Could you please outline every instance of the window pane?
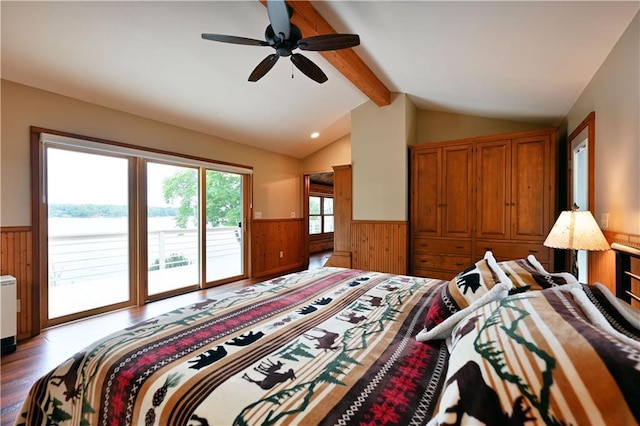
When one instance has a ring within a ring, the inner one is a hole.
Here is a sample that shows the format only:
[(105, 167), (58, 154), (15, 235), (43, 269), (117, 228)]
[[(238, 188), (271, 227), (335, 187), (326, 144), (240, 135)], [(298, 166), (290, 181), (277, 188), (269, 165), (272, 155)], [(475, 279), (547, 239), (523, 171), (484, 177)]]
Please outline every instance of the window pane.
[(199, 242), (197, 218), (198, 206), (198, 174), (197, 169), (148, 162), (147, 167), (148, 265), (148, 294), (153, 295), (193, 285), (199, 283)]
[(325, 233), (329, 233), (334, 232), (334, 216), (324, 216), (324, 231)]
[(309, 199), (309, 214), (313, 214), (317, 215), (321, 213), (320, 208), (320, 197), (314, 196), (310, 196)]
[(238, 174), (228, 173), (206, 169), (206, 281), (210, 282), (243, 274), (242, 230), (240, 226), (242, 219), (242, 176)]
[(48, 319), (54, 319), (130, 300), (129, 273), (129, 246), (128, 159), (49, 148), (47, 148), (48, 238)]
[(310, 216), (309, 221), (309, 234), (317, 234), (321, 233), (321, 217), (319, 216)]
[(333, 213), (333, 198), (327, 197), (325, 198), (324, 199), (324, 203), (323, 205), (324, 211), (323, 213), (327, 215), (332, 215)]

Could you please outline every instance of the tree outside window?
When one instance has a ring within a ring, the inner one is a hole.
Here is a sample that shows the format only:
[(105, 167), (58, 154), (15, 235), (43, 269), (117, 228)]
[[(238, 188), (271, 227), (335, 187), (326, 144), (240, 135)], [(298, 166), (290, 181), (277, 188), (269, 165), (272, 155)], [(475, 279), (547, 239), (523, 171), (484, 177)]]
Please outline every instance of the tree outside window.
[(314, 235), (334, 232), (334, 224), (333, 197), (319, 196), (313, 195), (309, 197), (309, 234)]

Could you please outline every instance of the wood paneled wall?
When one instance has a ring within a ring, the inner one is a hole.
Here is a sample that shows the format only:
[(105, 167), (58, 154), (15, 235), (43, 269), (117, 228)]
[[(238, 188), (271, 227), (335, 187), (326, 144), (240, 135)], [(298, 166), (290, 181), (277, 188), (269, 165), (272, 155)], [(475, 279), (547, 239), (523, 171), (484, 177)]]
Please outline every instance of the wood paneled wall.
[[(601, 252), (589, 252), (589, 283), (599, 282), (605, 285), (615, 294), (615, 269), (616, 265), (615, 260), (615, 253), (611, 250)], [(640, 235), (626, 234), (607, 231), (603, 231), (607, 241), (611, 244), (615, 242), (631, 246), (640, 249)]]
[(357, 220), (351, 222), (351, 239), (352, 267), (358, 269), (399, 274), (407, 274), (408, 268), (408, 223), (401, 221), (369, 221)]
[[(305, 238), (304, 219), (297, 218), (295, 219), (265, 219), (253, 220), (251, 226), (251, 277), (258, 277), (301, 269), (307, 266), (304, 238)], [(282, 257), (279, 256), (282, 251)]]
[(18, 340), (24, 339), (29, 337), (33, 334), (36, 327), (32, 323), (33, 295), (32, 288), (34, 284), (33, 271), (32, 264), (33, 260), (32, 239), (32, 232), (30, 227), (3, 227), (0, 231), (1, 240), (0, 245), (1, 258), (0, 259), (0, 275), (10, 275), (16, 277), (17, 295), (17, 299), (20, 300), (20, 312), (17, 313), (17, 336)]

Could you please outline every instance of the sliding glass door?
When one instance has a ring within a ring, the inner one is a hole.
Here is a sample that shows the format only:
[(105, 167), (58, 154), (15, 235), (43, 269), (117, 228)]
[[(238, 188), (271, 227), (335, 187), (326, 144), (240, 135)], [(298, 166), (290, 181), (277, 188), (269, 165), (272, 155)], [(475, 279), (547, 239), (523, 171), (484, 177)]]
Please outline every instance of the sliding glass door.
[(250, 170), (230, 165), (220, 165), (220, 170), (211, 162), (136, 149), (126, 146), (47, 134), (41, 134), (38, 149), (41, 176), (37, 179), (39, 209), (34, 220), (44, 225), (38, 231), (39, 239), (47, 243), (40, 250), (40, 276), (48, 282), (43, 288), (42, 323), (47, 326), (93, 314), (149, 301), (246, 277), (243, 219), (249, 197), (245, 194)]
[(243, 275), (244, 268), (243, 261), (244, 257), (242, 220), (243, 216), (243, 175), (212, 170), (206, 170), (205, 176), (206, 188), (205, 198), (206, 202), (206, 281), (211, 282)]
[(46, 191), (48, 204), (47, 233), (48, 263), (47, 303), (48, 320), (78, 315), (83, 312), (97, 312), (106, 307), (129, 303), (131, 299), (130, 283), (129, 174), (129, 159), (61, 149), (47, 148)]
[(152, 296), (180, 289), (199, 285), (200, 255), (198, 224), (199, 189), (197, 168), (147, 162), (146, 168), (147, 216), (148, 295)]

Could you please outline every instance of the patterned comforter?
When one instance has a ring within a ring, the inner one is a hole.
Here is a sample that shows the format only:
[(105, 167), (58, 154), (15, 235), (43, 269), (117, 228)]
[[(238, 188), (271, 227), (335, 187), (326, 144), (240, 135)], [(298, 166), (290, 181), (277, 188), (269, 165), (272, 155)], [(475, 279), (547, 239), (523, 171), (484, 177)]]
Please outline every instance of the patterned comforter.
[(381, 423), (425, 424), (433, 413), (436, 397), (446, 370), (447, 352), (443, 341), (426, 344), (415, 341), (414, 336), (422, 327), (422, 318), (436, 280), (337, 268), (323, 268), (284, 276), (232, 293), (218, 300), (207, 300), (143, 322), (99, 341), (74, 356), (38, 381), (33, 387), (16, 424), (132, 425), (248, 425), (284, 423), (294, 424)]
[(282, 276), (214, 300), (207, 300), (143, 322), (94, 343), (35, 383), (15, 424), (132, 425), (229, 425), (402, 424), (419, 425), (502, 424), (523, 425), (546, 424), (640, 424), (640, 313), (612, 296), (604, 287), (573, 284), (532, 291), (495, 292), (495, 297), (461, 315), (447, 337), (418, 342), (416, 336), (430, 320), (429, 309), (441, 310), (436, 300), (452, 282), (339, 268), (323, 268)]

